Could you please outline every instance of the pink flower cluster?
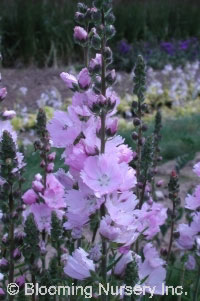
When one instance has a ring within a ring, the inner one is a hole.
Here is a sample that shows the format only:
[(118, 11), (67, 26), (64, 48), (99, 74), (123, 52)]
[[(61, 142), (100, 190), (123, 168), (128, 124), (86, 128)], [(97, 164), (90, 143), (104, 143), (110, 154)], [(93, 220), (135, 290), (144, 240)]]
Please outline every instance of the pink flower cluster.
[[(180, 248), (184, 250), (190, 250), (194, 248), (198, 253), (200, 250), (200, 235), (199, 237), (200, 229), (200, 213), (198, 210), (200, 207), (200, 185), (198, 185), (195, 189), (194, 193), (191, 196), (189, 193), (185, 200), (185, 208), (191, 210), (190, 217), (191, 222), (188, 224), (183, 223), (179, 225), (177, 231), (178, 229), (179, 238), (177, 239), (177, 243)], [(198, 163), (194, 165), (194, 171), (199, 177), (200, 175), (200, 163)]]

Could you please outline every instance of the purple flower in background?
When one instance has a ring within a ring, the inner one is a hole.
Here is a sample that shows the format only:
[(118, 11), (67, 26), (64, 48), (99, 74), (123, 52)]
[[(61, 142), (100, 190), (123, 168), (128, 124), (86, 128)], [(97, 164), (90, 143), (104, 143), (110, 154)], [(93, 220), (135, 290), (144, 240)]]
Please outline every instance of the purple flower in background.
[(190, 40), (186, 40), (184, 41), (180, 41), (179, 46), (180, 49), (183, 50), (187, 50), (190, 45)]
[(175, 49), (174, 45), (170, 42), (162, 42), (160, 43), (161, 49), (162, 49), (170, 55), (173, 55), (175, 51)]
[(131, 45), (126, 42), (125, 40), (121, 40), (118, 45), (118, 47), (120, 54), (124, 55), (130, 52), (131, 48)]

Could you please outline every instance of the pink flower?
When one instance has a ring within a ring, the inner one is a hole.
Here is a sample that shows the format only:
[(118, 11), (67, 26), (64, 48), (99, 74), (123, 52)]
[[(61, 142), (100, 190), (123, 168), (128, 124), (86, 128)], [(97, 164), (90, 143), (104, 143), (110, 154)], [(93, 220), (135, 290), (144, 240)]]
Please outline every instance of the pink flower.
[(1, 88), (0, 91), (0, 102), (4, 100), (7, 95), (7, 89), (5, 88)]
[(81, 280), (83, 280), (90, 277), (91, 275), (90, 271), (95, 271), (95, 266), (92, 260), (88, 259), (89, 254), (85, 252), (82, 248), (78, 248), (80, 249), (76, 249), (72, 254), (72, 256), (69, 256), (66, 264), (64, 268), (64, 273), (70, 277), (74, 279)]
[(75, 76), (72, 75), (68, 73), (62, 72), (60, 75), (61, 78), (65, 83), (69, 89), (76, 90), (78, 86), (78, 82)]
[(64, 212), (61, 210), (54, 210), (49, 207), (44, 203), (34, 203), (26, 209), (23, 213), (24, 221), (26, 220), (30, 213), (31, 215), (31, 212), (34, 216), (35, 222), (37, 226), (39, 231), (41, 232), (44, 230), (48, 232), (50, 235), (51, 225), (51, 220), (52, 212), (54, 212), (56, 213), (58, 218), (61, 219), (63, 218)]
[(97, 197), (100, 197), (105, 194), (111, 193), (116, 190), (117, 190), (122, 180), (121, 171), (120, 172), (120, 167), (116, 161), (116, 160), (110, 157), (105, 154), (101, 154), (103, 155), (90, 157), (85, 160), (84, 168), (82, 172), (81, 173), (81, 177), (86, 185), (92, 189)]
[(46, 170), (48, 173), (52, 173), (54, 169), (54, 163), (52, 162), (53, 163), (48, 163), (47, 168), (46, 166)]
[(80, 228), (89, 221), (89, 215), (90, 215), (88, 206), (86, 200), (81, 192), (77, 190), (69, 190), (67, 194), (65, 199), (67, 208), (67, 214), (66, 212), (67, 221), (64, 225), (64, 228), (67, 229)]
[(119, 145), (117, 149), (118, 154), (117, 152), (117, 154), (119, 159), (119, 163), (126, 162), (124, 163), (129, 163), (133, 158), (133, 152), (127, 145), (123, 144), (121, 145)]
[(177, 241), (178, 244), (181, 249), (188, 249), (186, 250), (192, 249), (193, 246), (195, 241), (195, 236), (197, 232), (188, 225), (186, 224), (179, 224), (178, 228), (179, 234), (180, 235)]
[[(124, 273), (128, 264), (133, 261), (133, 251), (128, 251), (127, 253), (123, 255), (116, 265), (114, 269), (114, 274), (123, 276)], [(120, 257), (120, 256), (121, 255), (117, 256)]]
[(108, 119), (106, 123), (106, 127), (107, 133), (109, 136), (113, 136), (117, 133), (118, 125), (118, 119), (116, 118), (114, 119)]
[(91, 79), (87, 68), (83, 68), (85, 69), (82, 69), (78, 76), (78, 82), (81, 89), (86, 90), (88, 89), (91, 83)]
[(186, 263), (185, 264), (186, 269), (189, 270), (194, 270), (196, 267), (196, 261), (194, 257), (195, 256), (189, 255)]
[(200, 185), (198, 185), (195, 190), (194, 194), (192, 195), (188, 194), (188, 195), (185, 200), (186, 203), (185, 208), (192, 210), (195, 210), (200, 207)]
[(195, 164), (193, 168), (193, 170), (197, 175), (198, 176), (200, 177), (200, 162), (196, 164)]
[(52, 152), (52, 153), (48, 155), (48, 160), (50, 161), (54, 161), (56, 157), (56, 152)]
[(88, 38), (88, 34), (85, 29), (79, 26), (76, 26), (74, 29), (74, 36), (75, 40), (82, 41), (80, 42), (85, 42)]
[(13, 110), (8, 110), (4, 111), (2, 115), (5, 119), (9, 120), (14, 118), (15, 116), (16, 118), (16, 112)]
[(101, 235), (107, 238), (112, 241), (114, 241), (119, 236), (121, 232), (119, 228), (112, 225), (112, 219), (107, 215), (104, 217), (103, 217), (100, 223), (100, 226), (99, 231)]
[(38, 198), (38, 196), (33, 189), (28, 189), (30, 190), (26, 191), (22, 197), (23, 200), (25, 204), (31, 205), (32, 204), (36, 202)]
[(139, 232), (143, 232), (143, 234), (147, 236), (147, 239), (152, 239), (156, 234), (160, 232), (160, 226), (164, 224), (167, 218), (167, 208), (164, 208), (162, 204), (154, 203), (151, 205), (146, 204), (148, 203), (144, 203), (141, 210), (138, 210), (138, 219), (139, 223), (138, 226), (138, 230)]
[(83, 142), (81, 142), (75, 145), (71, 145), (71, 146), (66, 148), (65, 153), (65, 164), (69, 165), (72, 168), (77, 171), (81, 171), (83, 169), (85, 161), (88, 157)]
[(48, 123), (47, 128), (53, 141), (53, 145), (56, 147), (66, 147), (66, 145), (72, 144), (78, 135), (79, 135), (80, 131), (79, 127), (75, 126), (73, 126), (73, 122), (70, 119), (67, 113), (60, 111), (56, 111), (52, 120)]
[(40, 232), (41, 232), (44, 230), (50, 233), (51, 225), (51, 221), (52, 209), (47, 206), (46, 204), (42, 203), (38, 204), (33, 204), (30, 209), (30, 213), (31, 211), (34, 215), (35, 221)]
[(42, 192), (44, 188), (44, 185), (39, 181), (36, 180), (32, 182), (32, 186), (33, 190), (35, 190), (37, 192)]
[(62, 185), (53, 174), (48, 174), (47, 177), (46, 188), (43, 195), (41, 193), (41, 196), (45, 201), (48, 206), (53, 209), (56, 209), (65, 208), (66, 206), (64, 199), (64, 188)]
[[(158, 253), (151, 243), (147, 243), (144, 248), (143, 251), (145, 259), (144, 262), (139, 265), (139, 276), (140, 280), (144, 280), (148, 275), (148, 277), (142, 285), (143, 286), (155, 287), (155, 293), (158, 294), (162, 294), (162, 285), (165, 281), (166, 275), (166, 270), (162, 267), (165, 263), (165, 261), (160, 258)], [(147, 293), (148, 292), (148, 288), (146, 288)]]
[(61, 168), (55, 173), (54, 174), (58, 180), (64, 187), (64, 188), (68, 190), (72, 189), (75, 183), (75, 182), (72, 176), (68, 171), (67, 173)]

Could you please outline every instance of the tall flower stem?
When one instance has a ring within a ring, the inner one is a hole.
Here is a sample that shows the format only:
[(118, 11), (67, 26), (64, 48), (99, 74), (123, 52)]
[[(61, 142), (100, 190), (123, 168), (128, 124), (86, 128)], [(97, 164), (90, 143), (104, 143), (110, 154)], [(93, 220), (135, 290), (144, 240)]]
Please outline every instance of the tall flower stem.
[[(9, 201), (9, 206), (10, 224), (9, 234), (10, 248), (10, 255), (9, 272), (9, 283), (13, 283), (14, 279), (14, 260), (13, 256), (14, 248), (14, 223), (13, 219), (14, 201), (13, 199), (12, 184), (10, 188)], [(14, 297), (13, 296), (9, 296), (9, 299), (10, 301), (13, 300)]]
[[(105, 57), (105, 35), (104, 33), (101, 42), (101, 56), (102, 60), (101, 79), (101, 94), (106, 97), (106, 79), (105, 81), (106, 75), (106, 67), (105, 60), (104, 55)], [(104, 237), (102, 237), (102, 276), (105, 283), (106, 283), (107, 275), (107, 245), (106, 241)], [(105, 134), (106, 112), (102, 109), (101, 116), (101, 153), (102, 155), (105, 151)], [(103, 203), (100, 210), (101, 218), (105, 216), (106, 212), (105, 206)], [(103, 8), (101, 12), (102, 16), (102, 25), (105, 26), (104, 15), (104, 13)], [(102, 296), (102, 300), (105, 301), (107, 300), (107, 296)]]

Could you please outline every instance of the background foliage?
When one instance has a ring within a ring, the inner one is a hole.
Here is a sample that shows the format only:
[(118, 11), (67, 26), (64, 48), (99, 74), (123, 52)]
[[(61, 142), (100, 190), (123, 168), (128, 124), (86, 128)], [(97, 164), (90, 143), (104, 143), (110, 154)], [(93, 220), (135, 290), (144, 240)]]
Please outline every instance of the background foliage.
[[(73, 43), (72, 35), (74, 22), (73, 17), (76, 8), (77, 0), (31, 0), (27, 1), (21, 0), (0, 0), (0, 25), (1, 49), (4, 59), (4, 65), (8, 66), (37, 63), (40, 67), (45, 65), (50, 66), (59, 62), (66, 63), (70, 63), (80, 58), (80, 50)], [(115, 25), (117, 30), (117, 34), (113, 43), (116, 52), (118, 50), (118, 44), (120, 40), (125, 40), (135, 48), (135, 41), (146, 41), (154, 44), (158, 42), (174, 39), (186, 39), (189, 37), (198, 37), (200, 33), (200, 14), (199, 9), (200, 3), (196, 0), (114, 0), (114, 11), (117, 21)]]

